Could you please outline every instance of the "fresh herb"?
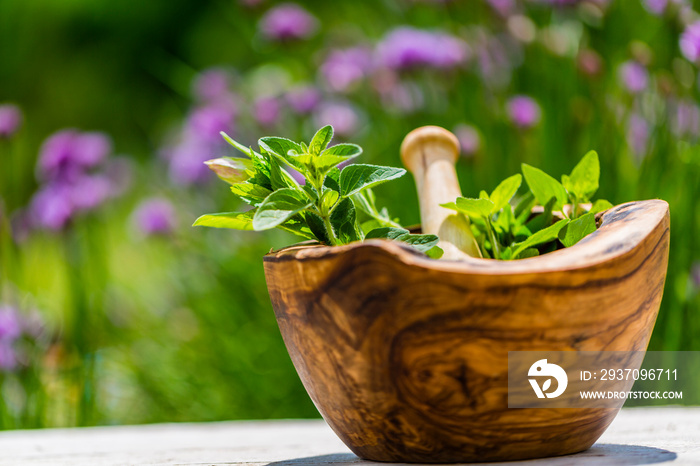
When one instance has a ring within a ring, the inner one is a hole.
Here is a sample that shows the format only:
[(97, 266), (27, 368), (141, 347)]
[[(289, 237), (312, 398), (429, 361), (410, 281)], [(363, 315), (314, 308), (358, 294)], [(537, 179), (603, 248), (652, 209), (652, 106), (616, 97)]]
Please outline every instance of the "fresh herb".
[(471, 221), (471, 227), (483, 257), (506, 260), (519, 259), (536, 256), (559, 248), (572, 246), (596, 229), (595, 214), (613, 206), (607, 201), (599, 200), (586, 209), (599, 186), (600, 167), (597, 152), (591, 151), (586, 154), (569, 175), (563, 175), (561, 183), (541, 170), (526, 164), (521, 166), (528, 189), (514, 206), (510, 203), (522, 185), (522, 176), (518, 174), (511, 176), (498, 185), (491, 194), (482, 190), (478, 199), (460, 197), (455, 202), (441, 205), (468, 216)]
[[(333, 127), (325, 126), (319, 130), (308, 144), (277, 137), (265, 137), (258, 140), (259, 152), (244, 146), (222, 133), (227, 142), (247, 156), (247, 158), (221, 158), (205, 162), (222, 180), (230, 184), (231, 192), (253, 208), (245, 212), (232, 212), (203, 215), (193, 225), (259, 231), (277, 227), (307, 239), (333, 246), (374, 238), (385, 238), (404, 242), (432, 257), (439, 257), (442, 251), (437, 247), (438, 237), (434, 235), (420, 235), (412, 234), (391, 218), (385, 209), (378, 209), (372, 188), (388, 181), (399, 178), (407, 172), (403, 169), (363, 164), (350, 164), (341, 169), (338, 166), (355, 158), (363, 152), (358, 145), (344, 143), (328, 146), (333, 137)], [(284, 169), (285, 165), (299, 171), (307, 182), (302, 186)]]

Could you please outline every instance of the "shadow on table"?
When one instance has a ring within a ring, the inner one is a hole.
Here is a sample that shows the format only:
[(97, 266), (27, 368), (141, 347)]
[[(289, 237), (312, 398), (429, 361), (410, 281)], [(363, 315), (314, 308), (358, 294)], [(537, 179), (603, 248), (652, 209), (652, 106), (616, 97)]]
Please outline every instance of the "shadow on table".
[[(672, 461), (677, 458), (676, 453), (662, 449), (650, 447), (631, 445), (607, 444), (597, 444), (588, 450), (574, 455), (517, 462), (493, 463), (477, 463), (486, 466), (496, 466), (500, 465), (513, 466), (519, 464), (531, 466), (564, 466), (597, 465), (627, 466), (653, 464)], [(373, 464), (390, 464), (388, 463), (377, 463), (361, 459), (349, 452), (293, 459), (269, 463), (268, 466), (316, 466), (331, 465), (335, 466)], [(476, 462), (469, 465), (476, 466)]]

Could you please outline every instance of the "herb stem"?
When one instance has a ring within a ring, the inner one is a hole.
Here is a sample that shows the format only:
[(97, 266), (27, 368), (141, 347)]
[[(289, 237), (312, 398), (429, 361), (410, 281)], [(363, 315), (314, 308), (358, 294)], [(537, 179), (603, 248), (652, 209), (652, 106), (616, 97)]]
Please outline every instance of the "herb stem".
[(494, 231), (492, 227), (490, 217), (485, 217), (487, 228), (489, 234), (489, 238), (492, 244), (492, 247), (494, 259), (500, 259), (500, 249), (497, 242)]
[(323, 203), (325, 195), (323, 192), (323, 178), (319, 179), (316, 177), (310, 177), (309, 180), (318, 194), (318, 198), (316, 206), (316, 211), (323, 221), (331, 246), (335, 246), (339, 244), (338, 238), (336, 236), (330, 221), (330, 215), (333, 209), (326, 211), (323, 206)]
[(332, 246), (338, 245), (338, 241), (336, 236), (335, 235), (332, 225), (330, 221), (329, 216), (321, 215), (325, 227), (327, 231), (328, 236)]

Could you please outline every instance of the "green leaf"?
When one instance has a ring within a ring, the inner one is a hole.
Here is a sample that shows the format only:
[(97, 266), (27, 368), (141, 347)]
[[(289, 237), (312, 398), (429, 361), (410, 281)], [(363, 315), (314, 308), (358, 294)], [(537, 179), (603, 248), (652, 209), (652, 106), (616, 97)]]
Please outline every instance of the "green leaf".
[(496, 213), (506, 206), (518, 190), (522, 182), (522, 177), (519, 173), (506, 179), (497, 186), (488, 198), (494, 203), (491, 213)]
[(362, 148), (358, 145), (346, 143), (342, 143), (330, 147), (322, 151), (320, 155), (329, 155), (342, 156), (346, 157), (351, 158), (359, 156), (362, 152)]
[(250, 172), (253, 168), (253, 160), (240, 158), (223, 157), (203, 162), (214, 172), (215, 172), (218, 177), (224, 181), (230, 184), (240, 183), (245, 181), (250, 178)]
[(255, 157), (261, 157), (261, 154), (254, 151), (250, 148), (243, 145), (234, 140), (224, 132), (220, 132), (220, 134), (224, 139), (228, 143), (232, 146), (252, 159)]
[(253, 175), (248, 181), (249, 182), (265, 188), (271, 190), (272, 188), (270, 177), (271, 172), (270, 167), (270, 155), (261, 155), (263, 154), (256, 155), (250, 148), (250, 156), (254, 166)]
[(589, 234), (596, 230), (595, 213), (587, 213), (567, 224), (558, 234), (559, 240), (567, 247), (571, 247)]
[(543, 212), (533, 216), (525, 225), (530, 232), (534, 233), (543, 229), (547, 227), (552, 224), (553, 216), (552, 211), (555, 203), (555, 199), (553, 198), (544, 206), (544, 210)]
[(340, 174), (340, 170), (336, 167), (335, 167), (328, 171), (324, 180), (324, 186), (328, 188), (332, 189), (337, 192), (340, 192), (339, 180)]
[(279, 137), (265, 137), (258, 140), (258, 144), (263, 151), (275, 156), (291, 167), (303, 172), (305, 170), (305, 166), (298, 156), (303, 152), (300, 145), (288, 139)]
[(471, 217), (488, 217), (493, 209), (494, 204), (491, 200), (485, 199), (478, 199), (459, 197), (461, 198), (457, 198), (456, 203), (441, 204), (442, 207), (448, 208), (465, 214)]
[(541, 170), (526, 164), (522, 164), (522, 170), (527, 183), (538, 202), (542, 205), (546, 205), (550, 199), (555, 198), (556, 200), (553, 209), (556, 211), (561, 210), (568, 200), (568, 194), (564, 187), (555, 179)]
[(301, 146), (295, 142), (285, 138), (277, 137), (264, 137), (259, 139), (258, 143), (260, 147), (268, 152), (281, 156), (285, 158), (291, 153), (301, 154), (302, 152)]
[(520, 253), (529, 248), (557, 239), (558, 235), (562, 228), (568, 224), (569, 220), (567, 219), (562, 219), (556, 223), (535, 233), (524, 241), (515, 245), (514, 244), (513, 258), (518, 258)]
[(319, 242), (324, 243), (322, 244), (330, 245), (331, 243), (329, 236), (322, 218), (313, 212), (305, 212), (304, 215), (308, 226), (310, 230)]
[(201, 216), (193, 223), (193, 226), (204, 226), (218, 228), (226, 228), (240, 230), (253, 230), (253, 218), (256, 210), (251, 210), (243, 213), (231, 212), (209, 214)]
[[(371, 219), (365, 221), (361, 223), (360, 227), (364, 234), (363, 236), (375, 229), (384, 227), (383, 223), (373, 218), (369, 218)], [(356, 208), (358, 207), (356, 202)]]
[(355, 164), (345, 167), (340, 174), (340, 192), (342, 196), (347, 197), (359, 192), (365, 189), (370, 188), (390, 180), (398, 178), (402, 176), (407, 172), (403, 169), (363, 164)]
[(318, 155), (325, 150), (327, 146), (333, 138), (333, 126), (327, 125), (317, 131), (312, 140), (309, 146), (309, 152), (314, 155)]
[[(411, 234), (408, 230), (400, 228), (384, 227), (371, 230), (365, 237), (365, 239), (386, 239), (400, 241), (408, 244), (420, 251), (426, 253), (434, 248), (440, 240), (436, 235), (429, 235)], [(432, 252), (433, 255), (438, 257), (442, 255), (442, 251), (439, 247), (440, 251), (436, 250)]]
[(299, 215), (294, 216), (287, 221), (278, 226), (277, 228), (294, 234), (302, 237), (309, 240), (316, 240), (316, 237), (308, 227), (306, 222), (302, 219), (300, 213)]
[(562, 181), (565, 188), (571, 193), (579, 199), (588, 201), (599, 188), (600, 167), (598, 154), (594, 151), (589, 151), (574, 168), (569, 176), (563, 176)]
[(484, 199), (489, 200), (489, 196), (488, 194), (485, 190), (481, 190), (479, 194), (479, 199)]
[(443, 256), (444, 252), (439, 246), (434, 246), (426, 251), (425, 250), (425, 254), (429, 257), (433, 259), (439, 259)]
[(271, 193), (271, 190), (250, 182), (233, 184), (230, 189), (233, 193), (241, 198), (245, 202), (251, 205), (256, 206), (263, 202), (266, 197)]
[(592, 213), (596, 214), (604, 211), (609, 209), (613, 207), (612, 203), (606, 200), (600, 199), (594, 202), (589, 212)]
[(355, 203), (356, 208), (370, 217), (384, 227), (401, 227), (397, 223), (390, 218), (383, 208), (381, 213), (377, 209), (374, 203), (374, 197), (371, 188), (369, 188), (353, 195), (352, 198)]
[(525, 259), (527, 258), (539, 256), (539, 252), (538, 249), (534, 248), (528, 248), (519, 253), (518, 259)]
[(365, 237), (365, 239), (397, 239), (397, 238), (411, 233), (407, 230), (402, 228), (386, 227), (377, 228), (369, 232)]
[(330, 154), (323, 154), (313, 158), (312, 163), (317, 173), (324, 175), (332, 169), (336, 167), (340, 164), (349, 160), (357, 156), (354, 155), (352, 156), (347, 156)]
[(298, 189), (300, 188), (298, 184), (290, 174), (286, 170), (282, 168), (277, 158), (271, 157), (269, 158), (270, 178), (271, 186), (273, 191), (284, 188), (294, 188)]
[(395, 239), (404, 242), (412, 246), (421, 252), (425, 252), (431, 249), (437, 245), (440, 239), (435, 235), (423, 234), (405, 234)]
[(330, 216), (330, 222), (335, 231), (337, 238), (341, 241), (341, 245), (360, 240), (356, 225), (356, 210), (353, 201), (349, 198), (344, 198), (334, 209)]
[(222, 136), (229, 144), (249, 157), (252, 163), (252, 177), (249, 179), (250, 183), (258, 185), (271, 190), (270, 175), (269, 158), (255, 151), (251, 148), (244, 146), (231, 138), (225, 132), (219, 132)]
[(531, 214), (533, 206), (537, 205), (537, 201), (532, 193), (533, 192), (528, 191), (520, 200), (515, 208), (514, 213), (516, 219), (516, 223), (521, 225), (525, 223), (529, 218)]
[(511, 260), (513, 251), (512, 247), (507, 247), (501, 251), (500, 258), (502, 260)]
[(305, 196), (305, 194), (290, 188), (283, 188), (271, 193), (263, 202), (257, 210), (253, 219), (253, 226), (255, 230), (264, 230), (273, 228), (283, 223), (299, 212), (311, 206), (313, 202)]
[(512, 206), (510, 204), (506, 204), (499, 212), (496, 220), (493, 224), (494, 228), (501, 232), (503, 234), (508, 234), (517, 226), (514, 219)]
[(337, 191), (330, 189), (326, 189), (324, 192), (322, 202), (321, 209), (322, 207), (322, 212), (330, 212), (333, 206), (335, 205), (339, 198), (339, 194)]

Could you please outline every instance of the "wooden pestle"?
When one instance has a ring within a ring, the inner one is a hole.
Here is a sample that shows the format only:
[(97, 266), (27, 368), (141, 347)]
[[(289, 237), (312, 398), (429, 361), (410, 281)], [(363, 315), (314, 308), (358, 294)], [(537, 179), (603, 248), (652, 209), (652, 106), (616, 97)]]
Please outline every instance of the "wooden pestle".
[(440, 239), (438, 246), (444, 250), (443, 259), (458, 260), (470, 257), (481, 257), (476, 241), (471, 232), (469, 221), (464, 215), (440, 206), (445, 203), (453, 202), (462, 195), (455, 169), (455, 164), (459, 156), (459, 144), (455, 135), (443, 128), (435, 126), (424, 126), (411, 131), (405, 138), (401, 147), (401, 156), (403, 164), (414, 176), (419, 197), (422, 232), (426, 234), (436, 234)]

